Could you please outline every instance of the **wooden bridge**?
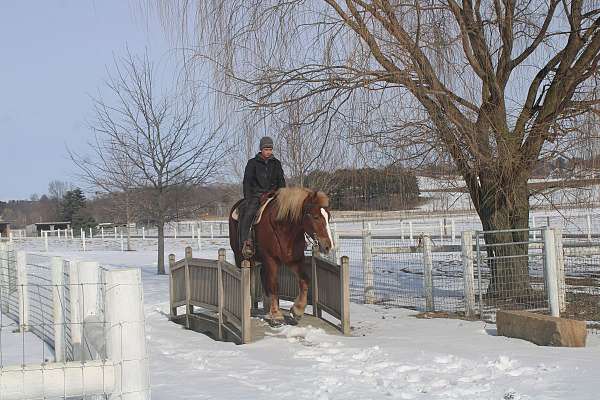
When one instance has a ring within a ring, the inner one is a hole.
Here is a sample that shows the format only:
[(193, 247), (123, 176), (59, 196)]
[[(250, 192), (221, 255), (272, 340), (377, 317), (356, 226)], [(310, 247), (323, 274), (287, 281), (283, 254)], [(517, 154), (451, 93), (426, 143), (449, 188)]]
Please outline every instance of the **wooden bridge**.
[[(260, 265), (250, 268), (249, 261), (244, 261), (241, 269), (226, 261), (225, 250), (220, 248), (218, 260), (193, 258), (191, 247), (187, 247), (184, 259), (176, 261), (173, 254), (169, 255), (170, 297), (170, 319), (192, 330), (205, 333), (218, 340), (231, 341), (239, 344), (248, 343), (261, 338), (270, 328), (258, 318), (251, 318), (261, 315), (258, 302), (269, 303), (263, 294), (260, 278)], [(301, 321), (300, 326), (309, 324), (315, 327), (321, 327), (329, 333), (340, 332), (346, 335), (350, 334), (349, 303), (349, 257), (342, 257), (339, 264), (329, 261), (320, 255), (317, 248), (313, 248), (312, 255), (305, 257), (305, 270), (311, 280), (308, 296), (308, 305), (312, 306), (312, 315), (305, 315)], [(281, 267), (279, 275), (279, 294), (280, 300), (294, 301), (299, 292), (298, 282), (294, 274), (286, 267)], [(184, 313), (178, 314), (179, 308), (184, 308)]]

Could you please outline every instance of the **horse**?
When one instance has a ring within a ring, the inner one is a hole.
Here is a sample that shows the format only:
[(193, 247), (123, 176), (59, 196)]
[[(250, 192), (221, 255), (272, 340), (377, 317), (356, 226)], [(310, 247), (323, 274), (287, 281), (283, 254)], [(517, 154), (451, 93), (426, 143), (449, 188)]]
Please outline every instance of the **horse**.
[[(270, 298), (270, 308), (266, 318), (273, 325), (279, 325), (286, 320), (279, 307), (278, 286), (278, 273), (280, 265), (284, 264), (293, 271), (298, 280), (299, 294), (288, 314), (295, 323), (303, 316), (307, 301), (308, 289), (310, 282), (309, 276), (303, 269), (304, 264), (305, 234), (317, 241), (320, 252), (327, 254), (334, 246), (330, 226), (329, 198), (325, 193), (300, 187), (280, 188), (276, 193), (273, 200), (267, 204), (258, 223), (253, 226), (255, 233), (255, 254), (250, 264), (262, 263), (261, 282), (266, 296)], [(242, 265), (241, 247), (238, 237), (238, 221), (232, 218), (233, 213), (244, 200), (240, 200), (231, 209), (229, 215), (229, 230), (230, 244), (235, 256), (237, 267)]]

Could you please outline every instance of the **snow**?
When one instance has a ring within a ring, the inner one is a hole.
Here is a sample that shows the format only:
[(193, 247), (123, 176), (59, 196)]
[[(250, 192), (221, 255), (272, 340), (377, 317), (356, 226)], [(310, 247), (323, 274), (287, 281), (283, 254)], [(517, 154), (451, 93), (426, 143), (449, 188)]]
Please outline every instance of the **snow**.
[[(596, 399), (600, 353), (600, 337), (593, 335), (588, 336), (588, 347), (579, 349), (540, 347), (525, 341), (495, 336), (495, 325), (452, 319), (418, 319), (412, 310), (351, 304), (352, 336), (348, 337), (327, 334), (321, 329), (284, 326), (260, 341), (242, 346), (219, 342), (168, 321), (168, 276), (156, 276), (155, 252), (149, 248), (133, 252), (98, 251), (94, 252), (62, 252), (65, 258), (96, 260), (110, 268), (141, 267), (143, 274), (147, 338), (150, 351), (152, 396), (153, 400), (180, 399), (432, 399)], [(203, 248), (202, 257), (214, 258), (221, 243), (216, 242)], [(167, 244), (170, 251), (176, 250), (177, 259), (183, 256), (183, 249), (175, 242)]]
[[(433, 399), (596, 399), (600, 353), (600, 338), (597, 334), (588, 336), (588, 347), (580, 349), (540, 347), (525, 341), (495, 336), (495, 325), (451, 319), (416, 319), (412, 310), (351, 304), (352, 337), (346, 337), (326, 334), (322, 329), (285, 326), (257, 342), (242, 346), (218, 342), (169, 321), (168, 276), (156, 276), (156, 255), (153, 241), (135, 243), (139, 251), (125, 252), (104, 250), (84, 252), (73, 251), (67, 246), (48, 255), (59, 255), (72, 260), (94, 260), (109, 268), (138, 267), (142, 269), (148, 347), (150, 352), (152, 395), (153, 399), (318, 399)], [(2, 330), (3, 365), (20, 364), (23, 335)], [(50, 354), (34, 336), (26, 334), (27, 362), (40, 362)], [(202, 252), (194, 251), (195, 257), (216, 258), (218, 247), (226, 247), (226, 240), (204, 241)], [(181, 240), (167, 240), (167, 253), (174, 252), (179, 260), (183, 256), (185, 243)]]
[(18, 365), (35, 363), (52, 362), (54, 358), (52, 349), (31, 332), (19, 332), (18, 324), (13, 321), (5, 315), (0, 313), (0, 366)]

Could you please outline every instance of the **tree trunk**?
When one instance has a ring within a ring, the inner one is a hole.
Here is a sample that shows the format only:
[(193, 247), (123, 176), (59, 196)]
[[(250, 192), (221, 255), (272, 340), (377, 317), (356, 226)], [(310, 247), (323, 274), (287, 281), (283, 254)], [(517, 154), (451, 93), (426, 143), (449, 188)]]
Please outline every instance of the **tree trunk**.
[(161, 275), (165, 275), (164, 256), (164, 249), (165, 245), (164, 230), (165, 219), (163, 215), (159, 216), (158, 227), (158, 267), (157, 274)]
[(528, 177), (508, 174), (500, 174), (480, 175), (480, 196), (475, 196), (471, 193), (476, 208), (480, 217), (484, 231), (489, 232), (484, 234), (485, 247), (488, 259), (488, 265), (491, 271), (490, 282), (486, 295), (487, 297), (522, 302), (531, 296), (532, 290), (530, 282), (528, 249), (529, 231), (529, 194), (527, 184)]

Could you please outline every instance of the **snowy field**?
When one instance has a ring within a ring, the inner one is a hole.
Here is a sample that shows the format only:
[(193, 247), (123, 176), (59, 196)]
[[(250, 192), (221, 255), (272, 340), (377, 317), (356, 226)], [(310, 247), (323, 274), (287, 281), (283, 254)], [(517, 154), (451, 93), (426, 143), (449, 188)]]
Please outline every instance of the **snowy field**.
[[(142, 269), (145, 295), (146, 331), (151, 362), (152, 398), (156, 400), (179, 399), (395, 399), (597, 399), (598, 368), (600, 361), (600, 337), (593, 335), (588, 336), (588, 347), (581, 349), (539, 347), (528, 342), (495, 336), (495, 326), (481, 322), (443, 319), (417, 319), (414, 312), (402, 309), (351, 304), (352, 337), (333, 336), (316, 329), (282, 327), (277, 334), (255, 343), (241, 346), (218, 342), (168, 321), (168, 276), (156, 276), (155, 252), (148, 247), (134, 252), (106, 251), (74, 252), (64, 251), (55, 253), (71, 259), (95, 260), (110, 268), (137, 267)], [(220, 242), (205, 247), (199, 256), (215, 259)], [(178, 258), (183, 257), (183, 247), (177, 242), (167, 242), (167, 252), (175, 252)]]

